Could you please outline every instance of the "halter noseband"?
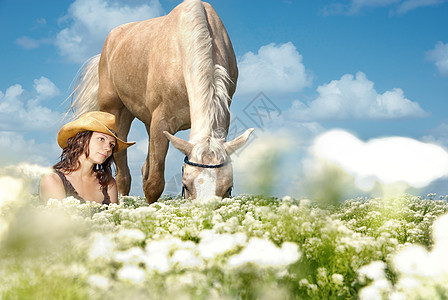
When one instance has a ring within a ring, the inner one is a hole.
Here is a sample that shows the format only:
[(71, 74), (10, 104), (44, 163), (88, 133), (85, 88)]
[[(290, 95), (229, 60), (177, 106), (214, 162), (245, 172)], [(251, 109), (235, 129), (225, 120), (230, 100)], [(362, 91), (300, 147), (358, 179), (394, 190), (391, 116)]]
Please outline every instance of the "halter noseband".
[(193, 162), (189, 161), (188, 156), (185, 156), (184, 160), (184, 164), (185, 163), (192, 166), (196, 167), (205, 168), (220, 168), (228, 164), (229, 162), (229, 160), (227, 160), (224, 162), (220, 164), (212, 165), (207, 165)]
[[(207, 168), (211, 169), (220, 168), (226, 165), (230, 162), (230, 159), (227, 160), (222, 163), (213, 165), (209, 165), (197, 163), (189, 161), (188, 156), (185, 156), (184, 161), (184, 163), (189, 165), (191, 166), (203, 168)], [(186, 196), (185, 195), (185, 187), (186, 186), (182, 185), (182, 197)], [(182, 177), (183, 175), (184, 169), (182, 166)]]

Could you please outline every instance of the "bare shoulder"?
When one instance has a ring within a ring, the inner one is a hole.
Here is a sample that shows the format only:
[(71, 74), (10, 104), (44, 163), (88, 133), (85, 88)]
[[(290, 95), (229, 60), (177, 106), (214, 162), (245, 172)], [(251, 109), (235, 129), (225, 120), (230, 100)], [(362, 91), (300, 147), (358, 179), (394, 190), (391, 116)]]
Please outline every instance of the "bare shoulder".
[(59, 175), (58, 175), (54, 172), (47, 174), (42, 177), (41, 181), (41, 185), (45, 185), (50, 184), (48, 185), (55, 184), (59, 184), (63, 185), (62, 179), (61, 179)]
[(51, 198), (60, 200), (65, 198), (65, 189), (61, 178), (54, 172), (42, 176), (39, 187), (39, 193), (40, 197), (43, 201), (47, 201)]

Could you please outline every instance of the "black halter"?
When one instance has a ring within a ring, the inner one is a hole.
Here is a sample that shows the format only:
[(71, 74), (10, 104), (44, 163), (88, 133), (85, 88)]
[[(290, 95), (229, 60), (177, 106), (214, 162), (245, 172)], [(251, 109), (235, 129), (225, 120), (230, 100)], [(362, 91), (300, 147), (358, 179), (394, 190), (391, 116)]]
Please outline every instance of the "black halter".
[[(222, 163), (213, 165), (209, 165), (197, 163), (189, 161), (188, 156), (185, 156), (184, 160), (184, 164), (185, 163), (191, 166), (203, 168), (208, 168), (212, 169), (216, 168), (220, 168), (226, 165), (230, 162), (230, 159), (227, 160)], [(182, 197), (185, 197), (185, 187), (182, 183)], [(182, 176), (183, 178), (184, 167), (182, 167)]]
[(220, 164), (212, 165), (207, 165), (193, 162), (189, 161), (188, 156), (185, 156), (184, 160), (184, 164), (185, 163), (192, 166), (203, 168), (220, 168), (228, 164), (229, 162), (229, 160), (227, 160), (224, 162)]

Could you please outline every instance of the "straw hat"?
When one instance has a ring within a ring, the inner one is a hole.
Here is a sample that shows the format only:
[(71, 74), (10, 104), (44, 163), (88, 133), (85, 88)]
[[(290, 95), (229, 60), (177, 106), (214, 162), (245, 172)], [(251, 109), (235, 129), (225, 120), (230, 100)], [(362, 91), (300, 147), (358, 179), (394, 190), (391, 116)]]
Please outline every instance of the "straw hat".
[(117, 143), (114, 148), (113, 152), (117, 152), (125, 149), (135, 144), (135, 142), (126, 142), (118, 138), (117, 133), (117, 127), (115, 121), (115, 115), (105, 112), (95, 111), (86, 113), (77, 119), (68, 123), (61, 128), (58, 133), (57, 138), (59, 146), (63, 149), (67, 146), (67, 140), (80, 132), (87, 131), (91, 131), (103, 133), (116, 137)]

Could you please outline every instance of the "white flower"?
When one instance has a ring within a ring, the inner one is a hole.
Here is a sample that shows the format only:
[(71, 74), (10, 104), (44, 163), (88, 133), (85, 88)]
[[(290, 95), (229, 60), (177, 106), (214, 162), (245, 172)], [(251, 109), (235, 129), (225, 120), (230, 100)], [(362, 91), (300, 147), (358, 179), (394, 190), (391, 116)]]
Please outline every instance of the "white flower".
[(247, 238), (244, 233), (228, 234), (217, 234), (210, 230), (205, 230), (200, 233), (201, 240), (197, 248), (197, 249), (202, 257), (206, 259), (210, 259), (216, 256), (224, 253), (235, 248), (236, 246), (245, 244)]
[(88, 280), (87, 280), (89, 284), (93, 286), (101, 289), (106, 290), (109, 288), (110, 284), (110, 283), (109, 279), (101, 275), (95, 274), (90, 276), (89, 276)]
[(288, 242), (283, 243), (282, 248), (279, 248), (270, 241), (265, 239), (256, 238), (252, 238), (248, 243), (242, 252), (231, 257), (228, 262), (230, 266), (239, 266), (246, 263), (255, 263), (264, 266), (282, 266), (291, 264), (295, 262), (300, 258), (301, 254), (298, 249), (298, 245), (294, 243)]
[(56, 208), (61, 206), (62, 202), (56, 199), (50, 198), (47, 202), (46, 206), (48, 207), (52, 207)]
[(183, 245), (185, 249), (186, 248), (193, 247), (194, 243), (192, 242), (183, 242), (178, 238), (173, 238), (159, 241), (152, 241), (146, 245), (146, 249), (145, 264), (149, 272), (155, 270), (161, 272), (167, 272), (170, 268), (170, 261), (168, 255), (171, 250), (182, 248)]
[(299, 282), (299, 286), (308, 286), (310, 284), (308, 280), (305, 278), (301, 279)]
[(141, 206), (131, 211), (131, 215), (130, 215), (133, 219), (140, 220), (150, 216), (153, 216), (156, 212), (157, 211), (155, 207), (151, 206)]
[(184, 267), (194, 267), (198, 266), (202, 267), (203, 265), (202, 261), (197, 257), (195, 255), (192, 250), (188, 249), (181, 249), (176, 251), (175, 251), (170, 261), (172, 263), (177, 263)]
[(364, 300), (379, 300), (383, 299), (381, 292), (377, 287), (373, 286), (368, 286), (360, 290), (359, 295), (359, 299)]
[(253, 216), (249, 213), (247, 213), (244, 220), (243, 219), (242, 225), (248, 227), (253, 224), (257, 222), (256, 221)]
[(447, 214), (440, 217), (434, 222), (433, 227), (433, 234), (435, 242), (435, 243), (439, 245), (442, 244), (448, 247), (448, 214)]
[(141, 284), (144, 280), (146, 275), (144, 271), (138, 267), (136, 266), (131, 266), (127, 265), (125, 266), (119, 270), (117, 274), (120, 279), (124, 281), (129, 281), (136, 284)]
[(289, 212), (290, 206), (286, 203), (282, 203), (278, 208), (278, 212), (281, 213), (285, 213)]
[(344, 283), (344, 279), (343, 275), (335, 273), (335, 274), (332, 275), (332, 281), (337, 285), (342, 285)]
[(343, 254), (344, 253), (346, 249), (345, 246), (341, 245), (340, 245), (336, 247), (335, 252), (341, 254)]
[(448, 277), (448, 260), (446, 256), (448, 252), (448, 245), (444, 244), (436, 243), (433, 249), (430, 253), (431, 260), (436, 263), (436, 270), (433, 270), (434, 274), (440, 274), (437, 276), (443, 276), (443, 275)]
[(232, 227), (237, 227), (239, 225), (239, 221), (237, 217), (235, 216), (234, 216), (230, 218), (226, 221), (226, 224)]
[(141, 230), (137, 229), (120, 229), (122, 230), (118, 231), (116, 235), (117, 235), (118, 243), (126, 244), (126, 245), (143, 242), (145, 240), (146, 236)]
[(386, 277), (385, 271), (386, 265), (383, 261), (375, 261), (371, 263), (362, 267), (358, 270), (358, 274), (361, 278), (366, 277), (370, 279), (377, 280), (378, 280), (382, 279)]
[(212, 224), (215, 225), (219, 223), (222, 223), (223, 221), (223, 219), (220, 213), (216, 212), (213, 215), (212, 220)]
[(304, 222), (302, 223), (301, 232), (303, 234), (312, 232), (312, 226), (310, 222)]
[(289, 209), (289, 214), (293, 214), (292, 215), (300, 213), (299, 212), (299, 207), (296, 205), (291, 205), (291, 207)]
[(113, 256), (113, 252), (115, 248), (115, 243), (113, 242), (113, 238), (111, 234), (106, 234), (94, 233), (93, 236), (93, 242), (90, 249), (89, 254), (89, 258), (93, 261), (100, 259), (100, 260), (104, 260), (108, 261), (112, 259)]
[(360, 290), (359, 294), (359, 298), (362, 300), (373, 300), (386, 299), (385, 295), (390, 292), (391, 288), (391, 284), (390, 283), (387, 279), (383, 278), (382, 279), (378, 279), (373, 282), (372, 285), (366, 287)]
[(300, 206), (303, 207), (310, 207), (312, 203), (312, 201), (308, 199), (301, 199), (299, 203)]
[(437, 262), (433, 261), (426, 250), (421, 246), (417, 245), (413, 245), (404, 249), (395, 256), (394, 261), (395, 266), (399, 271), (400, 273), (408, 275), (431, 276), (438, 271)]
[(142, 249), (137, 247), (133, 247), (133, 248), (123, 251), (115, 252), (114, 256), (114, 260), (118, 262), (120, 262), (126, 265), (137, 265), (140, 263), (145, 261), (145, 254)]
[(222, 199), (220, 198), (222, 197), (214, 196), (213, 197), (205, 198), (197, 198), (196, 201), (195, 199), (196, 203), (204, 205), (216, 205), (220, 203)]
[(293, 200), (293, 198), (292, 197), (287, 195), (288, 196), (284, 196), (282, 199), (282, 201), (288, 202), (292, 202)]
[(405, 294), (397, 292), (392, 292), (390, 296), (390, 300), (404, 300), (408, 299), (408, 298)]
[(421, 285), (420, 281), (418, 279), (411, 277), (404, 277), (399, 280), (399, 286), (403, 288), (405, 290), (415, 289), (420, 287)]
[(154, 244), (157, 242), (153, 242), (147, 246), (145, 263), (148, 270), (149, 271), (156, 270), (160, 272), (165, 272), (169, 270), (170, 266), (169, 262), (167, 257), (169, 249), (165, 249), (159, 246), (162, 246), (158, 244)]
[(70, 273), (73, 275), (80, 276), (87, 275), (88, 273), (88, 271), (84, 265), (76, 263), (73, 263), (70, 267)]
[[(92, 220), (96, 222), (94, 223), (101, 224), (109, 224), (110, 222), (104, 213), (97, 213), (92, 216)], [(116, 226), (114, 225), (113, 225), (114, 227)]]
[(64, 198), (62, 201), (63, 205), (68, 206), (76, 206), (80, 205), (80, 200), (75, 198), (76, 197), (71, 196), (70, 197)]
[(169, 232), (174, 233), (178, 231), (179, 231), (179, 227), (175, 224), (171, 224), (168, 229)]

